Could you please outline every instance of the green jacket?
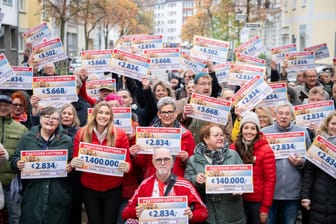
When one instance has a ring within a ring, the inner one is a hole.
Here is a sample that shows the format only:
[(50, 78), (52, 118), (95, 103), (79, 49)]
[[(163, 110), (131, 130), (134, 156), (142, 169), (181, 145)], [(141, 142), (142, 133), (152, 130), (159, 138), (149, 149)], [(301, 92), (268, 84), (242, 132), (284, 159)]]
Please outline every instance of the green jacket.
[[(202, 149), (206, 148), (205, 144), (201, 142), (196, 146), (195, 150), (194, 155), (189, 158), (185, 172), (185, 178), (192, 182), (202, 197), (202, 198), (208, 209), (209, 215), (206, 223), (213, 224), (242, 224), (246, 223), (246, 221), (243, 206), (243, 201), (242, 196), (238, 195), (226, 194), (205, 194), (205, 184), (200, 184), (196, 183), (196, 177), (198, 173), (205, 173), (205, 165), (211, 165), (207, 158), (203, 155)], [(222, 149), (221, 149), (224, 155), (224, 160), (222, 165), (237, 164), (244, 164), (240, 157), (235, 151), (228, 149), (228, 144), (226, 143)]]
[[(21, 221), (19, 222), (26, 224), (46, 224), (44, 223), (53, 224), (66, 223), (68, 222), (71, 206), (72, 190), (68, 178), (57, 178), (31, 179), (23, 180), (23, 186), (24, 186), (22, 202)], [(40, 150), (45, 142), (45, 141), (40, 134), (40, 126), (34, 126), (31, 130), (23, 136), (15, 153), (11, 159), (11, 164), (13, 168), (17, 169), (16, 163), (20, 158), (20, 150)], [(73, 151), (73, 144), (71, 138), (63, 133), (63, 129), (60, 125), (55, 136), (48, 145), (48, 149), (68, 149), (68, 160), (71, 159)]]
[[(17, 146), (18, 145), (21, 138), (27, 130), (27, 128), (23, 125), (18, 122), (17, 122), (10, 117), (6, 118), (4, 117), (0, 117), (0, 139), (1, 143), (8, 152), (9, 156), (9, 157), (13, 155)], [(15, 175), (17, 173), (11, 169), (9, 161), (4, 161), (0, 163), (0, 181), (4, 186), (8, 186)]]

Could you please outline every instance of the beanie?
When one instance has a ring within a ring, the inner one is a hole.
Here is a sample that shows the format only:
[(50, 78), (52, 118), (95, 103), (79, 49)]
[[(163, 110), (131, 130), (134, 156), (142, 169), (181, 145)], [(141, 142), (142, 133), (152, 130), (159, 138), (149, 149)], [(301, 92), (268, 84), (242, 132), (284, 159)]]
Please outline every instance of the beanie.
[(209, 74), (204, 72), (201, 72), (197, 74), (194, 79), (194, 84), (197, 84), (198, 80), (202, 77), (207, 76), (211, 76)]
[(240, 130), (244, 124), (247, 123), (253, 123), (257, 126), (258, 130), (262, 129), (260, 128), (260, 124), (259, 119), (256, 113), (249, 111), (247, 112), (246, 112), (240, 122)]

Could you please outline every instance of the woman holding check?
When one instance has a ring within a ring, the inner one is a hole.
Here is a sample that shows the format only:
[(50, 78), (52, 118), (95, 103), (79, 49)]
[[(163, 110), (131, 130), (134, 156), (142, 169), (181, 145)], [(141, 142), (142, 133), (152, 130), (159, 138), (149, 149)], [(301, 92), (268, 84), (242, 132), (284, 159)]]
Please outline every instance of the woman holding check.
[[(86, 172), (83, 172), (81, 178), (81, 182), (83, 186), (83, 198), (90, 224), (107, 224), (116, 223), (118, 212), (120, 205), (122, 193), (122, 187), (123, 177), (110, 176)], [(78, 157), (79, 145), (80, 142), (85, 142), (100, 145), (128, 149), (129, 145), (128, 139), (126, 133), (122, 130), (115, 127), (113, 121), (113, 116), (112, 107), (109, 103), (102, 101), (97, 104), (94, 108), (92, 116), (86, 125), (77, 131), (74, 142), (74, 157), (71, 162), (71, 166), (81, 168), (84, 164), (84, 160)], [(129, 173), (131, 166), (130, 157), (128, 153), (126, 153), (126, 161), (119, 162), (118, 169), (125, 173)]]
[[(43, 224), (47, 223), (50, 224), (67, 223), (70, 215), (72, 193), (70, 183), (68, 177), (63, 177), (59, 178), (52, 178), (30, 179), (23, 180), (24, 189), (23, 190), (20, 222), (25, 223)], [(25, 168), (25, 161), (20, 159), (20, 152), (23, 150), (45, 150), (64, 149), (68, 150), (68, 159), (71, 159), (72, 154), (73, 144), (70, 137), (64, 134), (63, 129), (60, 123), (60, 114), (56, 108), (52, 107), (45, 107), (40, 112), (40, 124), (32, 127), (31, 131), (27, 132), (21, 139), (15, 153), (11, 159), (11, 165), (13, 169), (21, 171)], [(67, 172), (71, 171), (70, 163), (66, 167)]]

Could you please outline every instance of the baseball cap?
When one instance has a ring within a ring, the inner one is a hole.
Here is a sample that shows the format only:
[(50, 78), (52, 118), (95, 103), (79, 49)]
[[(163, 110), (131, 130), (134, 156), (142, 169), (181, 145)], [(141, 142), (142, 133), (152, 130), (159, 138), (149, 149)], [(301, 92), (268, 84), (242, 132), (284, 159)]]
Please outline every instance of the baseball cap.
[(12, 102), (11, 98), (9, 96), (5, 95), (0, 95), (0, 102), (7, 102), (5, 103), (11, 104)]

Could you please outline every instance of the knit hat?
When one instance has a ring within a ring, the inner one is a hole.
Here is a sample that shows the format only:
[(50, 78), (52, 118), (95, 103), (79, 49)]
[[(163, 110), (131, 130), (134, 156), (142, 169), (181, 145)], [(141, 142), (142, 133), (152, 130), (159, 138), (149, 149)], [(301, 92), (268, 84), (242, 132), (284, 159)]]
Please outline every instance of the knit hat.
[(9, 96), (5, 95), (0, 95), (0, 102), (7, 102), (5, 103), (11, 104), (12, 102), (11, 98)]
[(246, 112), (240, 122), (240, 130), (244, 124), (247, 123), (253, 123), (257, 126), (258, 130), (262, 129), (260, 128), (260, 124), (259, 119), (256, 113), (249, 111), (247, 112)]
[(207, 76), (209, 76), (209, 74), (204, 72), (201, 72), (197, 74), (194, 79), (194, 84), (197, 84), (198, 80), (202, 77)]

